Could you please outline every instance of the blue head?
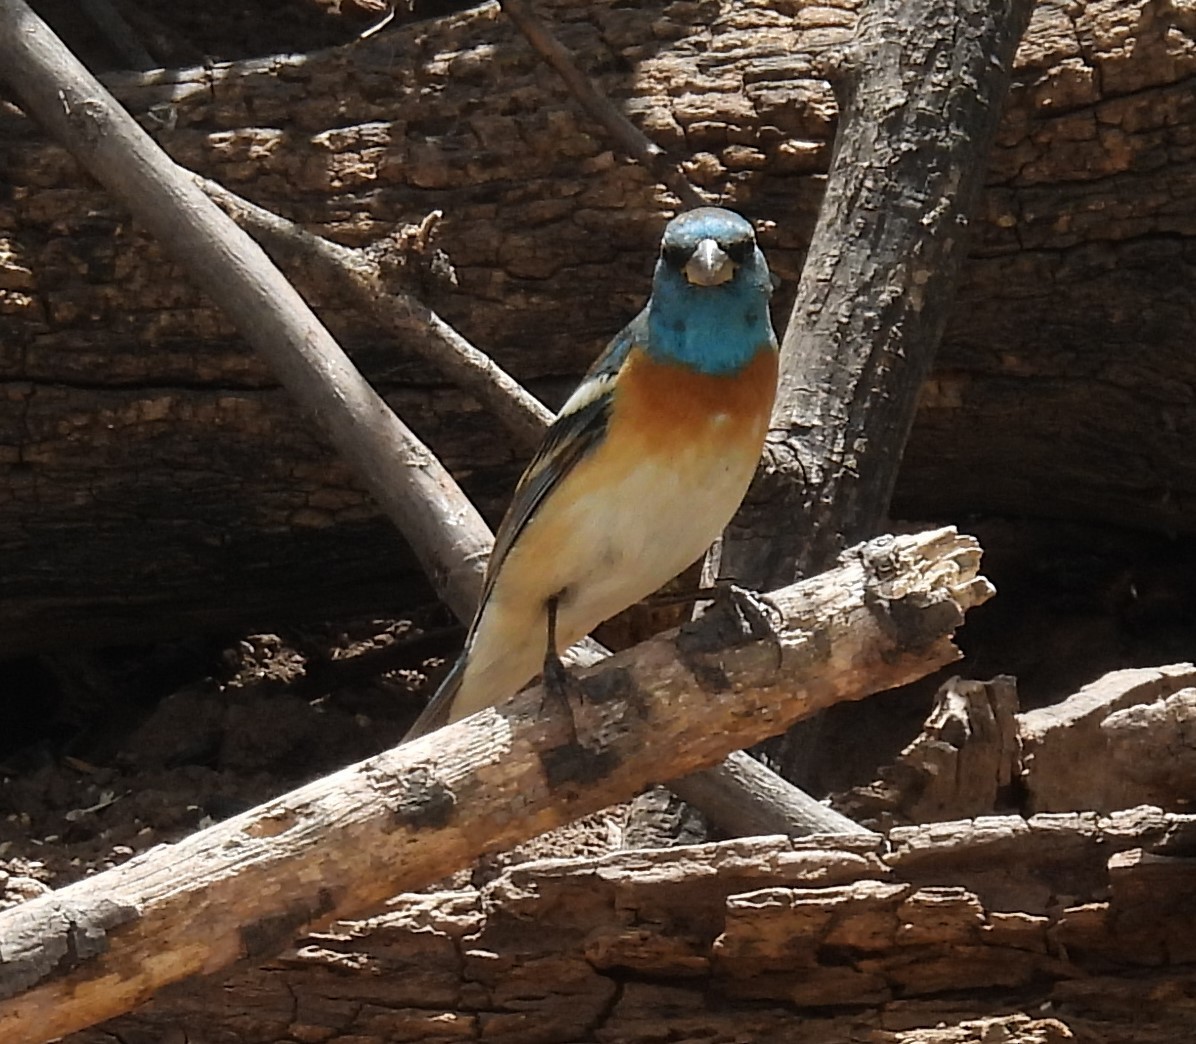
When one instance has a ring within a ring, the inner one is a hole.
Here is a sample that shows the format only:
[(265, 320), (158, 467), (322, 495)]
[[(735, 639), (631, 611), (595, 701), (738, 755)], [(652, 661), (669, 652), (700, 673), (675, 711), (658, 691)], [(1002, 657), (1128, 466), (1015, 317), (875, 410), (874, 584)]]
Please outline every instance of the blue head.
[(657, 359), (681, 363), (707, 374), (730, 374), (747, 364), (761, 348), (777, 344), (767, 308), (772, 289), (768, 267), (757, 245), (752, 225), (739, 215), (720, 208), (704, 207), (681, 214), (666, 225), (648, 308), (648, 353)]

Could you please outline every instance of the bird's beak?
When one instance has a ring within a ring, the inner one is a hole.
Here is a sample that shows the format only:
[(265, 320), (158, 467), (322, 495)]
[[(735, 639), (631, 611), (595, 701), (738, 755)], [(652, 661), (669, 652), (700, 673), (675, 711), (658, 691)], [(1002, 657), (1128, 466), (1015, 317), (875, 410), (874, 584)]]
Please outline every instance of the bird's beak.
[(714, 286), (730, 281), (734, 274), (734, 264), (713, 238), (707, 238), (700, 241), (684, 268), (684, 272), (688, 281), (692, 284), (703, 286)]

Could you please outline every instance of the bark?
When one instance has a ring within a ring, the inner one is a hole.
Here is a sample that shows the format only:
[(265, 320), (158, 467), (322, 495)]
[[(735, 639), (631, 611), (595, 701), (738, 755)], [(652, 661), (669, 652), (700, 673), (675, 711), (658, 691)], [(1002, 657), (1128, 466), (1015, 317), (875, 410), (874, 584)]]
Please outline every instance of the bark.
[[(427, 594), (413, 560), (367, 495), (219, 314), (139, 228), (21, 115), (0, 109), (0, 180), (14, 188), (0, 200), (0, 389), (10, 405), (0, 419), (0, 652), (73, 642), (117, 641), (345, 611), (393, 610)], [(954, 517), (977, 511), (1110, 522), (1166, 533), (1191, 533), (1196, 475), (1190, 386), (1196, 382), (1189, 240), (1196, 223), (1191, 134), (1196, 100), (1185, 82), (1196, 67), (1190, 18), (1161, 0), (1039, 6), (1022, 46), (937, 369), (925, 387), (893, 503), (901, 515)], [(643, 299), (658, 233), (672, 204), (638, 167), (627, 165), (492, 6), (322, 54), (115, 78), (110, 85), (177, 160), (352, 246), (364, 245), (437, 207), (446, 213), (438, 242), (457, 266), (457, 288), (429, 287), (429, 304), (547, 401), (556, 401)], [(818, 205), (836, 104), (817, 68), (853, 31), (854, 5), (800, 7), (786, 14), (761, 1), (696, 7), (559, 1), (537, 5), (581, 64), (654, 140), (687, 160), (691, 180), (763, 223), (761, 238), (782, 285), (779, 316), (793, 291)], [(478, 408), (329, 286), (301, 287), (374, 384), (438, 452), (493, 521), (524, 459)]]
[(214, 972), (244, 958), (264, 959), (286, 945), (299, 927), (374, 909), (398, 890), (425, 887), (477, 858), (632, 796), (653, 780), (684, 775), (720, 761), (727, 753), (763, 739), (825, 705), (909, 682), (958, 657), (950, 638), (967, 609), (991, 597), (992, 589), (977, 573), (979, 548), (950, 529), (911, 537), (881, 538), (851, 551), (837, 570), (771, 595), (784, 621), (775, 634), (760, 639), (734, 611), (710, 613), (697, 623), (650, 641), (581, 675), (573, 726), (544, 712), (544, 693), (528, 692), (501, 713), (493, 709), (332, 775), (170, 846), (160, 847), (102, 874), (0, 913), (0, 1037), (8, 1044), (43, 1042), (128, 1010), (171, 982)]
[(67, 1038), (71, 1044), (141, 1043), (184, 1032), (189, 1039), (258, 1044), (277, 1040), (381, 1042), (481, 1039), (522, 1044), (561, 1041), (632, 1044), (669, 1039), (828, 1044), (857, 1039), (893, 1044), (1057, 1044), (1074, 1040), (1174, 1044), (1189, 1041), (1196, 915), (1191, 899), (1196, 817), (1139, 809), (1102, 818), (1090, 814), (994, 817), (895, 830), (888, 841), (760, 838), (583, 860), (546, 860), (511, 868), (485, 888), (407, 895), (385, 914), (313, 935), (265, 968), (240, 972), (212, 1003), (213, 987), (197, 984), (96, 1030)]
[(834, 807), (873, 829), (885, 831), (894, 826), (1003, 811), (1025, 814), (1087, 810), (1104, 813), (1148, 804), (1179, 812), (1188, 809), (1196, 776), (1196, 732), (1191, 725), (1196, 695), (1196, 665), (1184, 663), (1161, 667), (1112, 671), (1055, 705), (1020, 713), (1014, 679), (1003, 676), (986, 683), (953, 679), (940, 688), (933, 709), (919, 735), (870, 784), (833, 796)]
[(1020, 715), (1017, 725), (1028, 808), (1035, 811), (1106, 810), (1146, 803), (1185, 808), (1191, 797), (1193, 753), (1186, 711), (1196, 679), (1196, 668), (1191, 663), (1165, 667), (1133, 669), (1109, 673), (1058, 704)]

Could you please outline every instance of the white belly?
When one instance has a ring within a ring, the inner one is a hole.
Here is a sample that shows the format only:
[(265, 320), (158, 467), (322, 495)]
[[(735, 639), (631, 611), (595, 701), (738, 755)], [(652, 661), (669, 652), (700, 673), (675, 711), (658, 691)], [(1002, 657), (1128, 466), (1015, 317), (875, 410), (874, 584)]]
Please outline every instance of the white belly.
[[(704, 454), (696, 449), (683, 460), (649, 459), (621, 476), (616, 485), (579, 497), (554, 497), (554, 505), (563, 505), (546, 517), (533, 518), (507, 557), (473, 637), (466, 674), (452, 711), (456, 719), (520, 689), (540, 671), (546, 649), (547, 623), (545, 608), (549, 598), (558, 597), (557, 644), (561, 652), (607, 619), (651, 594), (699, 558), (721, 533), (738, 507), (758, 463), (758, 452)], [(543, 553), (533, 561), (530, 550), (568, 547), (568, 552)]]

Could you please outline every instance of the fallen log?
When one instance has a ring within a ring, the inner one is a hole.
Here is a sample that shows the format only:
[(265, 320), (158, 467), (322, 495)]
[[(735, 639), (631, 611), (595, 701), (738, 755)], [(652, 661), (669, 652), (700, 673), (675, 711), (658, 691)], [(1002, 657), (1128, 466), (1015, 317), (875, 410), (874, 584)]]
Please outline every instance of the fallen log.
[(1196, 979), (1196, 909), (1190, 900), (1196, 817), (1141, 808), (1104, 817), (1087, 814), (991, 817), (893, 830), (889, 840), (757, 838), (576, 860), (544, 860), (512, 867), (487, 886), (399, 897), (387, 913), (309, 936), (267, 967), (239, 972), (213, 1001), (213, 987), (200, 982), (90, 1033), (69, 1037), (66, 1044), (106, 1044), (111, 1040), (160, 1040), (167, 1032), (243, 1044), (280, 1040), (369, 1042), (471, 1040), (645, 1044), (666, 1039), (732, 1040), (746, 1044), (864, 1040), (888, 1044), (1057, 1044), (1075, 1040), (1183, 1044), (1191, 1039), (1189, 998)]
[(730, 608), (612, 657), (578, 676), (585, 697), (575, 711), (576, 738), (564, 722), (545, 716), (539, 690), (322, 779), (174, 845), (158, 847), (118, 868), (0, 913), (0, 1038), (9, 1044), (46, 1041), (137, 1006), (166, 984), (220, 970), (241, 959), (263, 960), (286, 945), (296, 930), (375, 907), (399, 890), (426, 886), (476, 858), (633, 795), (646, 785), (690, 773), (784, 729), (796, 719), (836, 702), (903, 684), (958, 658), (950, 637), (967, 609), (989, 598), (993, 589), (977, 572), (980, 550), (972, 539), (947, 529), (917, 535), (879, 538), (845, 553), (838, 568), (769, 596), (782, 620), (777, 631), (761, 638)]

